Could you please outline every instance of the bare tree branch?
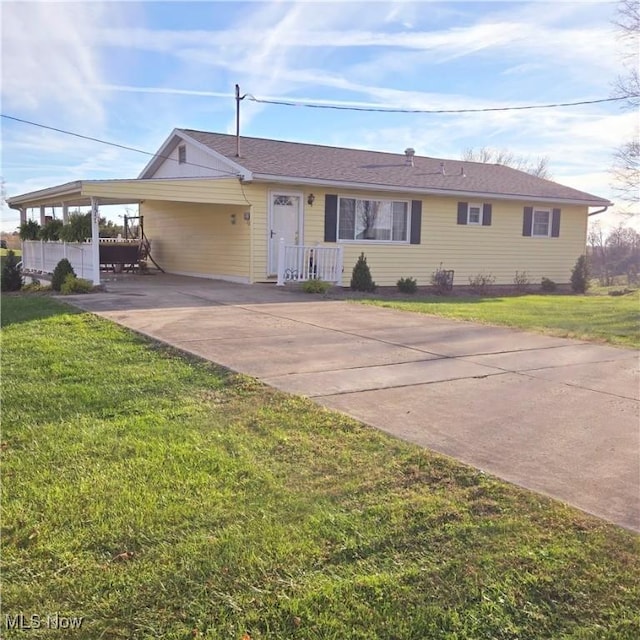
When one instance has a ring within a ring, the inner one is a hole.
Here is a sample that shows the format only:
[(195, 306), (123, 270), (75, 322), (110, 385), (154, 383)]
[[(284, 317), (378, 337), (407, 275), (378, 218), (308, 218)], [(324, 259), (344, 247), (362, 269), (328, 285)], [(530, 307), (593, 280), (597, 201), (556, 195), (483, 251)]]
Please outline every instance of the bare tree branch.
[(614, 179), (614, 188), (621, 198), (629, 202), (638, 202), (640, 199), (640, 139), (636, 138), (620, 146), (614, 154), (614, 163), (612, 168), (612, 172)]
[[(620, 40), (627, 48), (627, 52), (623, 58), (623, 64), (626, 68), (624, 73), (617, 78), (614, 85), (614, 96), (625, 98), (626, 108), (635, 109), (640, 105), (640, 80), (638, 66), (638, 57), (640, 49), (640, 0), (620, 0), (618, 6), (618, 18), (613, 22), (618, 28)], [(638, 137), (636, 127), (636, 132), (632, 139), (618, 148), (614, 154), (611, 172), (614, 180), (614, 188), (619, 195), (621, 199), (634, 204), (640, 202), (640, 141)]]
[(620, 0), (618, 7), (618, 19), (613, 21), (615, 25), (619, 28), (623, 37), (636, 37), (640, 29), (640, 2), (637, 0)]
[(544, 179), (551, 179), (551, 175), (548, 164), (548, 157), (540, 157), (533, 159), (526, 156), (519, 156), (508, 150), (503, 149), (499, 150), (486, 147), (482, 147), (477, 150), (473, 148), (467, 148), (461, 155), (462, 160), (475, 162), (499, 164), (520, 170)]
[(618, 6), (618, 18), (613, 21), (619, 32), (619, 41), (624, 47), (623, 57), (624, 73), (616, 78), (614, 85), (614, 97), (627, 98), (627, 108), (634, 108), (640, 105), (640, 80), (638, 68), (638, 60), (640, 48), (640, 0), (620, 0)]

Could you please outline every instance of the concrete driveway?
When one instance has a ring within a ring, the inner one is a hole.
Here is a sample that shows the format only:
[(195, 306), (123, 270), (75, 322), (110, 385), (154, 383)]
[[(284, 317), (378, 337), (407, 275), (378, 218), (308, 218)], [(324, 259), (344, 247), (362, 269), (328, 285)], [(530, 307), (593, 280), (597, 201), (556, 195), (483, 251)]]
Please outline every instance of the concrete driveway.
[(266, 285), (243, 285), (174, 276), (128, 276), (108, 283), (108, 292), (72, 299), (78, 306), (189, 352), (257, 378), (284, 391), (305, 395), (327, 407), (339, 410), (391, 434), (451, 456), (514, 483), (554, 497), (623, 526), (640, 531), (640, 445), (638, 352), (577, 341), (319, 298)]

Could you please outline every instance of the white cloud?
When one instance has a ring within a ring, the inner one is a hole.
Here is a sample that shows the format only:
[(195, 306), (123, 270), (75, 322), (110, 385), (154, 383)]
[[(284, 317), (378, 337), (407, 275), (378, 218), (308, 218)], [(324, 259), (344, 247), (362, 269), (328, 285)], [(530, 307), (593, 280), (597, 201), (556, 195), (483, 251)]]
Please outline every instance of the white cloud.
[[(251, 68), (254, 64), (269, 77), (319, 55), (307, 49), (376, 48), (362, 64), (351, 68), (362, 74), (375, 69), (380, 74), (416, 68), (417, 64), (440, 63), (484, 52), (507, 56), (522, 65), (553, 61), (554, 65), (573, 65), (573, 72), (580, 75), (584, 68), (613, 72), (618, 66), (618, 53), (611, 26), (607, 23), (588, 26), (553, 24), (568, 13), (566, 6), (546, 5), (543, 12), (538, 4), (534, 14), (528, 6), (484, 14), (477, 13), (475, 22), (445, 28), (389, 30), (382, 29), (384, 20), (399, 13), (403, 3), (393, 6), (389, 15), (376, 22), (368, 12), (353, 16), (355, 4), (325, 5), (320, 13), (312, 4), (265, 4), (243, 19), (242, 23), (208, 31), (196, 30), (105, 29), (95, 32), (96, 41), (109, 45), (168, 53), (186, 60), (238, 70), (244, 67), (248, 75), (258, 76)], [(432, 13), (432, 7), (423, 4), (422, 22)], [(577, 13), (574, 5), (571, 10), (572, 18)], [(366, 28), (369, 21), (374, 28)]]
[[(212, 12), (211, 29), (176, 28), (153, 28), (148, 17), (155, 9), (154, 3), (4, 3), (3, 8), (3, 97), (5, 108), (42, 121), (153, 151), (176, 125), (233, 131), (234, 100), (216, 100), (232, 93), (231, 80), (258, 97), (320, 96), (330, 102), (379, 104), (412, 108), (469, 108), (547, 102), (549, 95), (572, 99), (607, 96), (620, 64), (609, 21), (614, 6), (596, 2), (424, 3), (398, 1), (390, 3), (258, 2), (232, 22), (224, 11)], [(316, 112), (242, 102), (242, 131), (277, 136), (286, 122), (286, 138), (397, 151), (411, 145), (423, 154), (455, 158), (467, 147), (488, 145), (527, 155), (548, 155), (557, 179), (609, 198), (610, 149), (625, 137), (631, 114), (610, 114), (611, 107), (582, 107), (577, 109), (442, 116), (363, 116), (362, 125), (353, 126), (354, 118), (324, 112), (316, 126)], [(8, 169), (14, 174), (6, 189), (14, 193), (79, 178), (135, 176), (146, 159), (81, 140), (14, 127), (2, 133)], [(30, 182), (21, 178), (27, 165), (42, 176)], [(52, 171), (54, 157), (64, 164), (64, 170)], [(138, 62), (140, 74), (126, 72)]]
[(25, 114), (55, 114), (55, 122), (73, 122), (77, 129), (87, 130), (104, 123), (105, 113), (103, 104), (92, 92), (87, 90), (87, 85), (99, 82), (102, 74), (102, 62), (99, 50), (91, 45), (89, 38), (104, 18), (105, 8), (101, 2), (78, 3), (7, 2), (2, 5), (2, 97), (5, 110)]

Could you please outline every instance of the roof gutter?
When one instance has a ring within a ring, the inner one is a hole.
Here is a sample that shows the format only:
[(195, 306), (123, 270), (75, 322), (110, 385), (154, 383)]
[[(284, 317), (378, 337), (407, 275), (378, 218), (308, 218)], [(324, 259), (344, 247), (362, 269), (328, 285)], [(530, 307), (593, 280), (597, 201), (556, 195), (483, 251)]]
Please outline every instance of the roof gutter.
[(588, 213), (588, 217), (590, 217), (607, 211), (610, 206), (612, 206), (612, 204), (608, 204), (610, 205), (607, 205), (602, 208), (590, 213)]
[[(605, 201), (601, 199), (595, 200), (581, 200), (569, 198), (535, 196), (526, 194), (501, 194), (485, 192), (467, 191), (451, 189), (423, 188), (379, 185), (354, 182), (272, 175), (272, 174), (253, 173), (253, 182), (271, 182), (296, 185), (306, 185), (318, 187), (326, 186), (336, 188), (364, 191), (374, 191), (411, 194), (467, 197), (485, 198), (496, 200), (512, 200), (533, 203), (549, 203), (588, 206), (602, 206)], [(613, 205), (609, 202), (605, 207), (605, 209)]]
[(82, 185), (82, 181), (73, 181), (73, 182), (42, 189), (8, 198), (7, 197), (6, 201), (10, 208), (19, 209), (25, 205), (29, 206), (28, 203), (39, 200), (47, 200), (54, 197), (59, 197), (72, 194), (81, 193)]

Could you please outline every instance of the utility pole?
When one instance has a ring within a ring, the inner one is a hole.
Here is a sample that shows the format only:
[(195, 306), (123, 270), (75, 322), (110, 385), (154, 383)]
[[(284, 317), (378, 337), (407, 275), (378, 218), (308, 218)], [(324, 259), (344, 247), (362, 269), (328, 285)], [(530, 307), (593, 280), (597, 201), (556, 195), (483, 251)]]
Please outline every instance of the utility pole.
[(236, 157), (240, 158), (240, 102), (244, 97), (240, 98), (240, 89), (238, 83), (235, 86), (236, 113)]

